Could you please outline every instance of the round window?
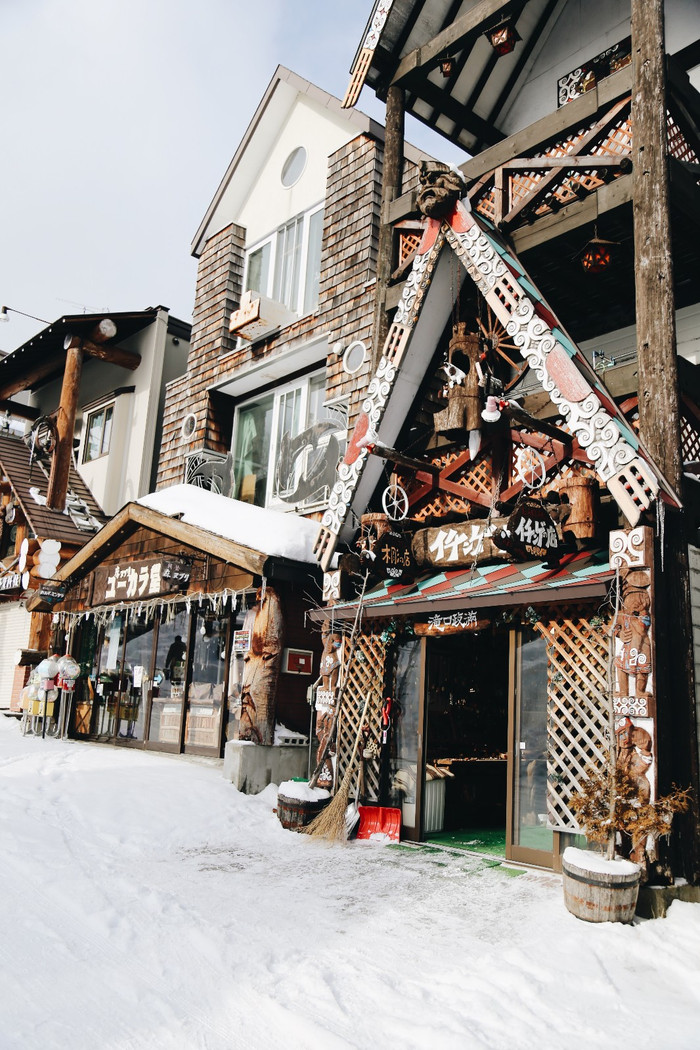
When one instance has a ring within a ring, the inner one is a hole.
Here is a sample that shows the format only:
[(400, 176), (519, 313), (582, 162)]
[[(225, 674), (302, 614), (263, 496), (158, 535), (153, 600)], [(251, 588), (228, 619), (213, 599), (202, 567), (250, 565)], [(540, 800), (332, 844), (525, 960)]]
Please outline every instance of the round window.
[(304, 147), (297, 147), (290, 153), (285, 162), (282, 169), (281, 178), (282, 184), (285, 188), (289, 188), (297, 182), (303, 171), (306, 163), (307, 153)]

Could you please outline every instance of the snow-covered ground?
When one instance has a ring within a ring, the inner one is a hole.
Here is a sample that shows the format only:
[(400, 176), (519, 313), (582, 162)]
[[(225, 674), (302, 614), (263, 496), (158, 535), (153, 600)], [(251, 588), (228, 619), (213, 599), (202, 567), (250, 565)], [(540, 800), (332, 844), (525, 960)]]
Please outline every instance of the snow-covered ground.
[(666, 919), (632, 925), (587, 925), (566, 914), (557, 877), (531, 872), (515, 876), (474, 856), (354, 843), (333, 846), (282, 829), (273, 813), (275, 790), (246, 798), (223, 780), (219, 764), (79, 743), (21, 737), (16, 721), (0, 717), (0, 967), (0, 1049), (27, 1050), (186, 1050), (391, 1048), (587, 1050), (607, 1048), (694, 1050), (700, 1045), (700, 906), (674, 902)]

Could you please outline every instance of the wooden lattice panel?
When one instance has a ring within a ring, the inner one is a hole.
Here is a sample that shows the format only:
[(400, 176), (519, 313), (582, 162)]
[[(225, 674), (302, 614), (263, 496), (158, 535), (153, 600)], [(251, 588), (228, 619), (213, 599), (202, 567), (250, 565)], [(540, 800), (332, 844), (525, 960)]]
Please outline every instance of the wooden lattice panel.
[(679, 160), (694, 163), (698, 163), (698, 156), (696, 152), (688, 142), (681, 129), (674, 119), (671, 113), (667, 112), (667, 133), (668, 153)]
[(695, 462), (700, 460), (700, 434), (694, 425), (686, 418), (681, 418), (681, 437), (683, 462)]
[(562, 830), (577, 831), (578, 826), (568, 804), (572, 794), (581, 788), (591, 767), (603, 768), (609, 747), (608, 682), (609, 640), (605, 625), (594, 626), (589, 616), (576, 609), (562, 609), (557, 611), (557, 621), (540, 622), (536, 627), (547, 642), (548, 663), (547, 732), (548, 736), (547, 759), (547, 809), (550, 824)]
[[(582, 194), (590, 193), (605, 183), (606, 179), (594, 171), (584, 170), (573, 171), (563, 176), (560, 182), (551, 188), (550, 199), (554, 197), (559, 205), (570, 203)], [(591, 156), (622, 157), (630, 154), (632, 149), (632, 128), (629, 116), (618, 120), (609, 130), (604, 140), (589, 150)], [(508, 177), (508, 204), (506, 210), (514, 207), (521, 201), (535, 191), (547, 172), (520, 172)], [(575, 151), (579, 143), (589, 131), (588, 127), (567, 134), (566, 138), (550, 145), (537, 155), (564, 158)], [(476, 211), (495, 222), (495, 187), (477, 202)], [(533, 210), (536, 215), (540, 216), (552, 211), (546, 198)], [(619, 176), (619, 172), (610, 173), (608, 168), (608, 173), (615, 177)]]
[[(338, 770), (337, 780), (338, 784), (347, 769), (355, 743), (366, 699), (371, 697), (365, 718), (377, 740), (380, 736), (380, 727), (385, 659), (385, 647), (379, 634), (360, 634), (357, 643), (354, 656), (349, 666), (347, 686), (344, 693), (338, 725), (337, 742)], [(367, 761), (365, 765), (364, 796), (371, 799), (377, 800), (379, 788), (379, 767), (377, 761)], [(360, 767), (360, 759), (356, 758), (351, 786), (351, 798), (355, 795)]]
[(399, 268), (403, 268), (414, 256), (421, 242), (423, 234), (422, 230), (420, 231), (405, 231), (401, 230), (399, 235), (398, 260)]
[[(434, 490), (416, 505), (411, 507), (410, 514), (412, 519), (421, 522), (433, 516), (442, 516), (450, 511), (465, 514), (469, 513), (470, 504), (468, 495), (461, 496), (457, 493)], [(460, 470), (450, 477), (451, 481), (457, 484), (461, 483), (482, 495), (491, 498), (492, 490), (492, 467), (490, 454), (473, 463), (469, 462)], [(430, 461), (442, 468), (446, 467), (460, 456), (462, 450), (454, 450), (445, 455), (430, 457)], [(399, 482), (408, 492), (410, 497), (413, 485), (412, 476), (399, 476)]]

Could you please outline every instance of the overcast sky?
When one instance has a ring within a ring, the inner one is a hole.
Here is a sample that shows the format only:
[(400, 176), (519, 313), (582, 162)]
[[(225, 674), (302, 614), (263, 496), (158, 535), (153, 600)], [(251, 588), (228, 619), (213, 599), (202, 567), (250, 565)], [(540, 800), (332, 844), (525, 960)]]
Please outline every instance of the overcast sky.
[[(190, 321), (197, 271), (189, 247), (200, 221), (266, 87), (279, 62), (342, 99), (348, 82), (348, 71), (372, 7), (372, 0), (0, 0), (2, 130), (0, 268), (0, 303), (51, 322), (64, 314), (139, 309), (159, 304)], [(10, 352), (44, 325), (11, 314), (12, 322), (0, 325), (0, 350)], [(364, 88), (358, 107), (381, 121), (384, 107)], [(414, 123), (408, 137), (426, 149), (436, 153), (435, 137)], [(439, 155), (452, 161), (456, 153), (447, 146)]]

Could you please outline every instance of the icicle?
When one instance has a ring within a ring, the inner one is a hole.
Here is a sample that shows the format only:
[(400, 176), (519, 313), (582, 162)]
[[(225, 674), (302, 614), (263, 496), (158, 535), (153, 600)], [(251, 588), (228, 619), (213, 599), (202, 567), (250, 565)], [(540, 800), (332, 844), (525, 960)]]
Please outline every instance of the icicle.
[(657, 533), (659, 537), (661, 566), (661, 572), (664, 572), (665, 538), (665, 502), (661, 499), (657, 497), (656, 503)]

